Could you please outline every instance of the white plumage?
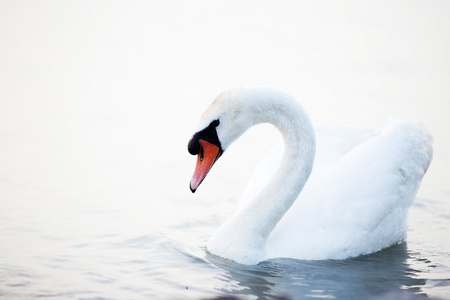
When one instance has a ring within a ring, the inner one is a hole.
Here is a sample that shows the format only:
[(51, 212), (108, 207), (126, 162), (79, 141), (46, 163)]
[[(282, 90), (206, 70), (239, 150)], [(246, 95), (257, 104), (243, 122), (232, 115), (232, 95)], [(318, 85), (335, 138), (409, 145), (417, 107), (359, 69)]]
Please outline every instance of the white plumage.
[(313, 127), (306, 112), (291, 96), (272, 88), (241, 88), (222, 93), (211, 105), (202, 117), (199, 129), (203, 129), (213, 120), (220, 119), (220, 124), (217, 128), (217, 134), (224, 150), (247, 129), (259, 123), (271, 123), (282, 132), (285, 144), (275, 147), (256, 169), (243, 195), (237, 212), (215, 232), (206, 248), (212, 253), (245, 264), (254, 264), (267, 259), (278, 257), (286, 257), (302, 259), (341, 259), (375, 252), (403, 240), (406, 236), (408, 211), (432, 157), (431, 137), (423, 125), (413, 121), (389, 120), (381, 130), (365, 127), (334, 125), (318, 125)]

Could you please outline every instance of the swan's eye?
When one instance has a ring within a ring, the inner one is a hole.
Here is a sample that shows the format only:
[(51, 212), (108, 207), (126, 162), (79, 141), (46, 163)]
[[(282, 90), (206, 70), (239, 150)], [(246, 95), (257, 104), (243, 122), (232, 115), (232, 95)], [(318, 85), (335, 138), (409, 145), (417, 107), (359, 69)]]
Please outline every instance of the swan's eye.
[(217, 135), (216, 127), (218, 127), (220, 123), (219, 119), (212, 121), (209, 126), (193, 135), (188, 144), (188, 150), (191, 155), (200, 155), (201, 161), (203, 158), (203, 154), (200, 154), (201, 149), (201, 145), (199, 144), (199, 140), (202, 139), (211, 143), (215, 145), (221, 149), (221, 145), (219, 139)]
[(214, 128), (218, 126), (220, 124), (220, 120), (218, 119), (213, 121), (210, 123), (210, 126)]
[(200, 153), (199, 151), (200, 161), (203, 161), (204, 157), (204, 151), (203, 147), (200, 147)]

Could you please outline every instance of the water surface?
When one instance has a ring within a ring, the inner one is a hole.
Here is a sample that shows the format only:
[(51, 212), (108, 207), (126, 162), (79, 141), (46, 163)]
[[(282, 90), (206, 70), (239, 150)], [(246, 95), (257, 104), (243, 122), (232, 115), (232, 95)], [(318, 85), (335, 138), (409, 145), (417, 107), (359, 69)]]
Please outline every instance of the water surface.
[[(61, 2), (3, 1), (1, 5), (0, 106), (0, 297), (6, 299), (52, 298), (61, 299), (199, 299), (227, 295), (250, 299), (284, 296), (294, 299), (371, 299), (404, 292), (419, 298), (450, 298), (450, 203), (449, 174), (450, 150), (450, 60), (450, 6), (444, 1), (375, 2), (371, 3), (322, 1), (310, 2), (231, 1), (223, 4), (209, 1), (169, 2), (128, 1)], [(213, 231), (234, 212), (241, 193), (255, 165), (280, 138), (274, 128), (262, 126), (248, 133), (223, 155), (195, 195), (187, 187), (196, 161), (185, 148), (201, 113), (223, 88), (248, 84), (272, 85), (290, 92), (307, 108), (313, 121), (381, 126), (388, 114), (423, 122), (434, 136), (434, 158), (410, 211), (408, 236), (405, 242), (371, 255), (339, 261), (305, 261), (282, 258), (263, 262), (255, 266), (244, 266), (209, 254), (204, 248)]]

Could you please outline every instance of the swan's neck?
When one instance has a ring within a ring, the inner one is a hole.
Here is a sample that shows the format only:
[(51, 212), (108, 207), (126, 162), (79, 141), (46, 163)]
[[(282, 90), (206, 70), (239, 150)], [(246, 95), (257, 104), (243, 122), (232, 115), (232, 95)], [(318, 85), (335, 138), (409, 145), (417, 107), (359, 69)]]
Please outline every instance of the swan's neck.
[[(262, 123), (271, 123), (283, 134), (285, 149), (284, 155), (279, 168), (269, 184), (245, 207), (239, 211), (232, 219), (221, 226), (211, 239), (207, 248), (212, 252), (239, 262), (252, 264), (264, 259), (265, 244), (270, 234), (280, 220), (297, 198), (306, 182), (312, 169), (315, 150), (315, 142), (314, 131), (308, 115), (305, 111), (295, 100), (287, 96), (280, 99), (264, 99), (253, 102), (254, 106), (247, 110), (253, 112), (253, 121), (251, 125)], [(222, 249), (212, 249), (218, 247)]]

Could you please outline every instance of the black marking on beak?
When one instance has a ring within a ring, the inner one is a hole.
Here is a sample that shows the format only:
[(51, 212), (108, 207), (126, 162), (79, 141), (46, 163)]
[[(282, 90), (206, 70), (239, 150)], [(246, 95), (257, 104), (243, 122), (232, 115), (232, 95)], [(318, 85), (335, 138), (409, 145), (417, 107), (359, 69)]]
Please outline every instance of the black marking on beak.
[(201, 148), (199, 143), (199, 139), (202, 139), (213, 144), (214, 144), (219, 147), (220, 151), (219, 150), (220, 155), (223, 152), (220, 141), (218, 137), (216, 127), (218, 127), (220, 123), (220, 119), (218, 119), (211, 122), (208, 127), (194, 134), (193, 136), (190, 140), (188, 144), (188, 150), (191, 155), (195, 155), (200, 154)]

